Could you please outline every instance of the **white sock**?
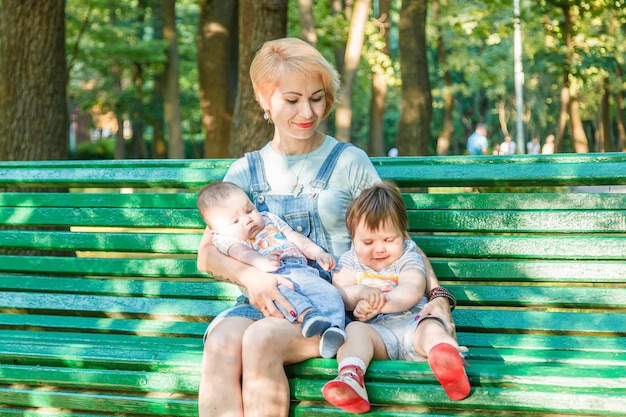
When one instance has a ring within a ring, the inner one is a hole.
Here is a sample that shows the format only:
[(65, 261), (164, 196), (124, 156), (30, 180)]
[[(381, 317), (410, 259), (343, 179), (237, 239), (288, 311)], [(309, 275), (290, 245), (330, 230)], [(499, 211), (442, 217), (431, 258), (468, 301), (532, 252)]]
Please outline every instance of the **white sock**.
[(364, 375), (366, 371), (366, 366), (364, 362), (364, 361), (357, 357), (347, 357), (342, 360), (339, 364), (339, 366), (338, 367), (340, 371), (343, 367), (350, 366), (354, 366), (360, 368), (363, 372)]

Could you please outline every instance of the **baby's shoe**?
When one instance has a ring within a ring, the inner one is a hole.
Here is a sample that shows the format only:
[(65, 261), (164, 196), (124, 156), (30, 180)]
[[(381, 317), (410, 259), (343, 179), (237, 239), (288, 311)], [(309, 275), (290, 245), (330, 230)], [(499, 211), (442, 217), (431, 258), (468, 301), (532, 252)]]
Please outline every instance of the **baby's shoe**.
[(305, 315), (302, 322), (302, 332), (303, 336), (309, 338), (321, 334), (328, 329), (331, 325), (331, 321), (327, 317), (322, 315), (320, 311), (316, 309), (310, 309)]
[(321, 336), (319, 345), (320, 355), (323, 358), (331, 358), (335, 357), (339, 348), (346, 340), (346, 333), (341, 329), (337, 327), (329, 327)]

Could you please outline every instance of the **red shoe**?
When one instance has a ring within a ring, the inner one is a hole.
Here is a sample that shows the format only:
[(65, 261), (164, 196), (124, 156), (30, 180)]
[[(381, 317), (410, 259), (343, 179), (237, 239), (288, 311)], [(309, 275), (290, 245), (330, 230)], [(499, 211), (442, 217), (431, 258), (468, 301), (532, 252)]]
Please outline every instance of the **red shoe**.
[(470, 393), (471, 388), (464, 367), (462, 358), (456, 347), (447, 343), (440, 343), (432, 348), (428, 354), (428, 362), (434, 374), (442, 386), (449, 398), (453, 400), (461, 400), (467, 397)]
[(330, 403), (348, 412), (357, 414), (364, 413), (370, 410), (370, 404), (363, 380), (363, 373), (361, 369), (357, 367), (350, 366), (342, 369), (337, 378), (326, 383), (322, 389), (323, 397)]

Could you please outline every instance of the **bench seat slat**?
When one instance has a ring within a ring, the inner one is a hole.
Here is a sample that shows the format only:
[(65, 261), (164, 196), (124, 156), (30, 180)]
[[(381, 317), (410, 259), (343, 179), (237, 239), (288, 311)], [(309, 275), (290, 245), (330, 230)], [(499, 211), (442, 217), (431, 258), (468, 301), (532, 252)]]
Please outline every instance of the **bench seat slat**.
[(197, 415), (197, 402), (191, 398), (179, 398), (167, 395), (157, 396), (148, 396), (140, 394), (128, 395), (114, 393), (81, 392), (44, 390), (38, 387), (28, 388), (6, 388), (0, 385), (0, 403), (10, 405), (28, 404), (32, 407), (50, 407), (86, 411), (96, 411), (107, 412), (111, 415), (117, 415), (119, 410), (124, 410), (124, 414), (133, 415), (145, 414), (172, 417), (185, 417)]
[[(494, 408), (496, 404), (501, 416), (508, 411), (518, 411), (531, 413), (536, 416), (542, 413), (584, 413), (588, 415), (599, 412), (617, 416), (622, 415), (626, 409), (625, 404), (618, 404), (610, 392), (589, 392), (585, 389), (565, 389), (561, 387), (556, 387), (552, 390), (544, 387), (540, 390), (530, 390), (506, 386), (499, 387), (480, 386), (473, 388), (472, 395), (462, 401), (454, 403), (454, 408), (458, 410), (465, 410), (472, 413), (477, 410)], [(414, 405), (426, 407), (446, 407), (452, 404), (439, 385), (415, 384), (402, 385), (380, 382), (370, 382), (367, 387), (370, 400), (373, 404), (379, 403), (401, 405)], [(296, 398), (304, 400), (320, 400), (320, 392), (324, 382), (295, 379), (289, 381)]]
[[(216, 307), (212, 307), (213, 303), (209, 303), (201, 299), (173, 298), (108, 296), (88, 294), (67, 294), (0, 291), (0, 309), (23, 309), (31, 311), (40, 311), (54, 310), (58, 312), (79, 313), (98, 313), (102, 312), (112, 315), (137, 315), (207, 317), (212, 317), (216, 315)], [(231, 302), (217, 302), (216, 306), (224, 307), (234, 304)]]
[[(418, 187), (422, 186), (439, 187), (470, 187), (478, 185), (485, 187), (496, 186), (500, 187), (511, 186), (558, 186), (581, 185), (613, 185), (626, 183), (626, 157), (617, 153), (608, 155), (585, 155), (585, 159), (577, 155), (560, 156), (549, 158), (542, 156), (515, 156), (504, 159), (498, 156), (476, 158), (452, 157), (438, 160), (433, 157), (406, 157), (395, 160), (391, 158), (371, 158), (381, 178), (392, 180), (404, 187)], [(583, 177), (584, 183), (580, 184)]]
[(175, 209), (145, 208), (139, 209), (129, 208), (34, 208), (0, 208), (0, 223), (15, 226), (23, 226), (27, 225), (42, 226), (123, 227), (157, 227), (180, 228), (195, 228), (204, 229), (205, 225), (200, 216), (197, 209)]
[(122, 193), (118, 192), (98, 193), (78, 193), (68, 192), (64, 193), (48, 192), (44, 193), (30, 192), (8, 192), (0, 194), (0, 207), (25, 208), (70, 208), (83, 207), (102, 208), (171, 209), (196, 209), (196, 193), (168, 193), (164, 192), (136, 193)]
[(86, 232), (52, 231), (48, 230), (26, 231), (6, 231), (0, 231), (0, 248), (19, 249), (37, 249), (44, 247), (53, 250), (66, 250), (87, 251), (130, 252), (190, 254), (196, 255), (201, 235), (166, 233), (127, 233), (123, 232), (115, 233), (102, 231)]
[(575, 212), (564, 210), (560, 211), (556, 210), (537, 212), (530, 212), (471, 210), (458, 211), (450, 210), (420, 210), (408, 212), (409, 220), (409, 230), (415, 232), (450, 232), (461, 231), (469, 233), (475, 232), (488, 233), (564, 233), (568, 234), (581, 233), (623, 233), (626, 228), (626, 210), (585, 211)]
[(241, 293), (239, 288), (233, 284), (216, 281), (209, 279), (203, 282), (191, 282), (151, 279), (142, 280), (110, 279), (72, 278), (14, 275), (3, 275), (0, 281), (0, 291), (10, 290), (40, 292), (44, 293), (55, 292), (85, 294), (157, 297), (184, 297), (188, 299), (200, 298), (205, 299), (235, 300)]
[[(185, 322), (161, 320), (121, 319), (86, 317), (73, 316), (65, 320), (60, 320), (59, 316), (49, 315), (21, 314), (8, 314), (0, 313), (0, 328), (22, 328), (73, 331), (134, 334), (151, 335), (168, 335), (172, 337), (182, 336), (186, 337), (193, 336), (203, 336), (208, 323), (198, 322)], [(213, 304), (214, 316), (233, 304), (224, 305), (217, 302)]]
[[(100, 343), (82, 344), (74, 344), (70, 342), (66, 345), (65, 350), (51, 339), (45, 343), (33, 344), (29, 346), (20, 345), (14, 342), (7, 342), (0, 350), (0, 357), (3, 363), (17, 366), (26, 365), (68, 368), (88, 368), (99, 369), (160, 372), (177, 373), (194, 373), (199, 372), (197, 365), (202, 355), (202, 339), (198, 336), (195, 346), (179, 347), (172, 346), (165, 341), (163, 345), (169, 349), (164, 349), (157, 346), (145, 347), (139, 341), (147, 336), (134, 336), (137, 342), (123, 344), (112, 349), (111, 345), (104, 345), (107, 339), (103, 338)], [(18, 355), (20, 360), (11, 360)]]
[(431, 263), (439, 279), (446, 281), (463, 281), (524, 282), (545, 282), (564, 283), (568, 282), (589, 283), (623, 283), (626, 276), (626, 262), (621, 261), (599, 261), (585, 260), (551, 261), (532, 260), (528, 261), (490, 260), (448, 260), (432, 259)]
[(206, 278), (207, 275), (198, 271), (195, 259), (153, 258), (124, 258), (120, 259), (110, 258), (89, 258), (29, 256), (6, 255), (8, 256), (0, 256), (0, 271), (12, 273), (45, 273), (66, 275), (70, 274), (98, 276), (157, 277), (175, 277)]
[(535, 192), (479, 193), (453, 194), (421, 193), (404, 193), (403, 197), (408, 211), (421, 210), (484, 210), (488, 211), (499, 210), (527, 211), (548, 210), (585, 211), (612, 210), (623, 210), (626, 205), (626, 194), (614, 193), (585, 193), (567, 192), (563, 191), (559, 193)]
[(626, 288), (617, 288), (613, 287), (599, 288), (583, 286), (579, 287), (564, 286), (560, 287), (535, 285), (531, 286), (457, 285), (452, 284), (447, 287), (454, 295), (460, 305), (488, 306), (529, 307), (571, 308), (590, 309), (615, 309), (619, 308), (626, 309)]
[(471, 329), (477, 332), (502, 331), (506, 332), (570, 334), (582, 334), (626, 337), (626, 314), (606, 314), (590, 312), (558, 312), (532, 311), (524, 309), (519, 311), (511, 310), (491, 310), (458, 308), (454, 313), (454, 319), (458, 329), (462, 331)]
[(422, 250), (434, 257), (459, 258), (471, 258), (536, 259), (543, 260), (550, 259), (587, 260), (618, 260), (623, 261), (626, 257), (626, 236), (603, 235), (565, 236), (540, 235), (532, 236), (525, 235), (507, 236), (480, 236), (466, 235), (462, 236), (418, 235), (412, 238)]

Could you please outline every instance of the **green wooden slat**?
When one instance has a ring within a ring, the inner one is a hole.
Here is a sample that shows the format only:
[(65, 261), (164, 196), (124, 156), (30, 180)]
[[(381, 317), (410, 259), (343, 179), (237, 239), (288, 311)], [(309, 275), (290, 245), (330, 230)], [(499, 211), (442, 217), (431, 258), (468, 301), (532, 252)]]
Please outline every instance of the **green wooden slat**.
[(571, 155), (560, 155), (551, 157), (522, 155), (505, 158), (488, 156), (484, 157), (468, 157), (464, 156), (434, 157), (371, 158), (381, 178), (395, 180), (401, 186), (440, 186), (444, 187), (473, 186), (550, 186), (577, 185), (611, 185), (626, 184), (626, 157), (622, 154), (614, 154), (588, 154), (583, 156)]
[(619, 369), (626, 367), (626, 354), (619, 352), (590, 352), (585, 350), (575, 351), (564, 351), (550, 350), (536, 351), (523, 348), (509, 348), (473, 347), (469, 351), (466, 356), (470, 363), (474, 363), (478, 360), (496, 361), (508, 364), (566, 364), (567, 366), (577, 368), (583, 366), (594, 366), (598, 365), (616, 367)]
[[(181, 322), (162, 320), (120, 319), (85, 317), (72, 316), (60, 321), (59, 316), (52, 316), (28, 314), (0, 314), (0, 327), (32, 328), (33, 330), (46, 329), (58, 331), (93, 332), (150, 335), (169, 335), (173, 337), (180, 336), (202, 336), (208, 325), (208, 320), (213, 317), (207, 317), (207, 322)], [(215, 315), (233, 305), (230, 303), (216, 301), (211, 304)]]
[(541, 354), (554, 350), (557, 354), (565, 355), (569, 352), (583, 351), (593, 355), (605, 353), (612, 354), (619, 354), (626, 358), (626, 345), (623, 338), (608, 336), (584, 336), (533, 334), (510, 334), (477, 332), (473, 333), (460, 331), (457, 334), (459, 341), (470, 349), (470, 355), (476, 347), (485, 347), (497, 350), (504, 349), (524, 349)]
[(626, 315), (626, 287), (618, 288), (619, 287), (592, 288), (584, 286), (578, 287), (522, 286), (470, 285), (450, 285), (446, 286), (454, 295), (460, 305), (533, 307), (591, 309), (614, 309), (621, 308)]
[(76, 275), (146, 277), (206, 277), (207, 275), (198, 271), (195, 259), (133, 258), (81, 258), (59, 257), (6, 255), (0, 257), (0, 272), (22, 272), (30, 274), (37, 273), (43, 273), (60, 274), (66, 276), (72, 274)]
[(125, 414), (143, 414), (176, 417), (197, 416), (197, 401), (190, 398), (179, 398), (170, 396), (156, 397), (137, 395), (130, 395), (98, 393), (91, 392), (51, 391), (40, 390), (36, 387), (32, 389), (5, 388), (0, 386), (0, 403), (15, 406), (42, 407), (51, 407), (82, 411), (96, 411), (107, 412), (114, 416), (120, 410), (124, 410)]
[(19, 226), (27, 225), (42, 226), (81, 226), (104, 227), (155, 227), (178, 228), (206, 228), (205, 224), (202, 220), (197, 209), (172, 209), (130, 208), (126, 209), (81, 207), (71, 208), (43, 208), (22, 207), (18, 208), (0, 208), (0, 224)]
[(145, 280), (70, 278), (35, 276), (12, 275), (0, 275), (0, 290), (9, 290), (26, 291), (46, 293), (55, 292), (85, 294), (108, 295), (141, 296), (154, 297), (161, 296), (209, 299), (233, 300), (241, 294), (239, 288), (233, 284), (215, 281), (209, 278), (204, 282), (167, 281), (151, 279)]
[(66, 294), (0, 291), (0, 308), (8, 308), (25, 309), (31, 311), (53, 311), (73, 313), (78, 312), (90, 312), (94, 313), (103, 312), (111, 314), (138, 314), (161, 315), (194, 316), (202, 316), (211, 317), (216, 315), (216, 306), (223, 307), (233, 302), (209, 302), (201, 299), (195, 300), (184, 298), (125, 297), (75, 294)]
[[(496, 281), (547, 282), (608, 283), (624, 283), (626, 275), (626, 264), (623, 260), (615, 261), (596, 261), (586, 260), (552, 261), (533, 260), (525, 261), (491, 260), (451, 260), (434, 258), (430, 260), (436, 274), (440, 280), (448, 281), (457, 281), (461, 280), (498, 282)], [(426, 252), (430, 257), (430, 252)]]
[[(549, 156), (475, 157), (454, 156), (439, 157), (371, 158), (381, 177), (398, 181), (402, 186), (455, 186), (556, 185), (609, 185), (626, 184), (626, 158), (620, 153), (608, 154), (562, 155)], [(233, 160), (215, 161), (164, 161), (154, 160), (143, 164), (138, 161), (109, 161), (72, 163), (78, 161), (57, 161), (53, 164), (26, 162), (21, 164), (4, 161), (0, 167), (0, 186), (27, 187), (54, 186), (79, 186), (83, 185), (107, 187), (170, 187), (195, 188), (222, 177)]]
[(458, 193), (446, 194), (406, 193), (403, 196), (408, 210), (436, 210), (440, 209), (459, 210), (566, 210), (570, 211), (589, 210), (623, 210), (626, 205), (626, 194), (612, 193), (575, 193), (571, 192), (555, 193), (538, 192), (518, 193)]
[(454, 311), (453, 316), (458, 330), (463, 331), (470, 329), (477, 331), (529, 332), (534, 333), (578, 334), (601, 335), (605, 336), (609, 335), (622, 337), (626, 336), (626, 313), (607, 314), (586, 312), (560, 312), (500, 310), (472, 309), (459, 308)]
[(449, 232), (460, 231), (464, 232), (513, 233), (547, 233), (551, 232), (560, 233), (626, 233), (626, 210), (584, 211), (555, 210), (549, 211), (502, 211), (470, 210), (459, 211), (447, 210), (436, 211), (430, 210), (408, 211), (409, 222), (411, 231), (433, 232)]
[(70, 208), (74, 207), (127, 208), (165, 208), (188, 209), (196, 209), (196, 193), (170, 193), (153, 191), (149, 193), (134, 193), (130, 194), (118, 193), (62, 193), (50, 192), (40, 193), (36, 192), (32, 193), (0, 193), (0, 207), (63, 207)]
[(461, 258), (508, 258), (544, 260), (548, 259), (591, 260), (626, 260), (626, 234), (623, 236), (605, 235), (550, 236), (546, 235), (528, 236), (517, 236), (433, 235), (412, 235), (413, 241), (430, 257)]
[(15, 249), (36, 249), (90, 251), (125, 252), (167, 253), (180, 254), (196, 254), (201, 237), (201, 232), (184, 234), (180, 233), (106, 232), (101, 231), (87, 232), (75, 232), (52, 230), (27, 231), (23, 230), (0, 230), (0, 248)]
[(38, 366), (26, 366), (0, 365), (0, 378), (3, 383), (11, 383), (29, 385), (47, 385), (66, 388), (87, 387), (92, 390), (161, 392), (178, 392), (186, 394), (197, 394), (200, 375), (199, 366), (195, 371), (189, 368), (185, 374), (169, 372), (137, 372), (124, 370), (80, 369)]
[[(158, 348), (158, 352), (169, 355), (179, 351), (196, 351), (201, 342), (197, 334), (188, 337), (148, 336), (125, 334), (99, 333), (83, 333), (55, 331), (41, 331), (34, 329), (14, 330), (0, 329), (0, 347), (8, 343), (16, 344), (18, 346), (42, 345), (51, 346), (67, 346), (71, 345), (100, 346), (114, 345), (120, 349), (127, 346), (131, 349), (145, 350)], [(205, 329), (207, 324), (202, 324)]]
[[(623, 416), (626, 411), (626, 403), (615, 399), (615, 393), (610, 392), (588, 392), (584, 389), (565, 389), (561, 387), (554, 390), (529, 390), (506, 387), (497, 388), (491, 387), (474, 387), (470, 396), (461, 401), (454, 402), (447, 397), (440, 386), (436, 385), (402, 384), (371, 382), (367, 386), (370, 401), (374, 404), (399, 405), (413, 405), (428, 407), (451, 407), (469, 412), (484, 408), (488, 409), (497, 408), (500, 412), (513, 411), (531, 411), (537, 413), (576, 413), (580, 414), (597, 412), (606, 415)], [(321, 400), (321, 388), (324, 382), (294, 379), (289, 382), (296, 399), (309, 400)]]
[(116, 339), (103, 336), (99, 340), (89, 343), (74, 343), (70, 341), (63, 345), (43, 337), (42, 341), (28, 345), (7, 341), (0, 347), (0, 361), (5, 364), (20, 366), (40, 366), (83, 369), (99, 369), (160, 372), (182, 374), (194, 374), (199, 371), (202, 359), (202, 338), (197, 336), (195, 346), (177, 347), (165, 343), (160, 347), (156, 346), (144, 345), (142, 340), (149, 339), (165, 339), (165, 337), (132, 336), (124, 343), (112, 346), (111, 341)]
[(34, 409), (18, 409), (0, 408), (0, 417), (107, 417), (107, 415), (98, 413), (98, 414), (79, 412), (73, 412), (65, 410), (43, 409), (44, 408)]

